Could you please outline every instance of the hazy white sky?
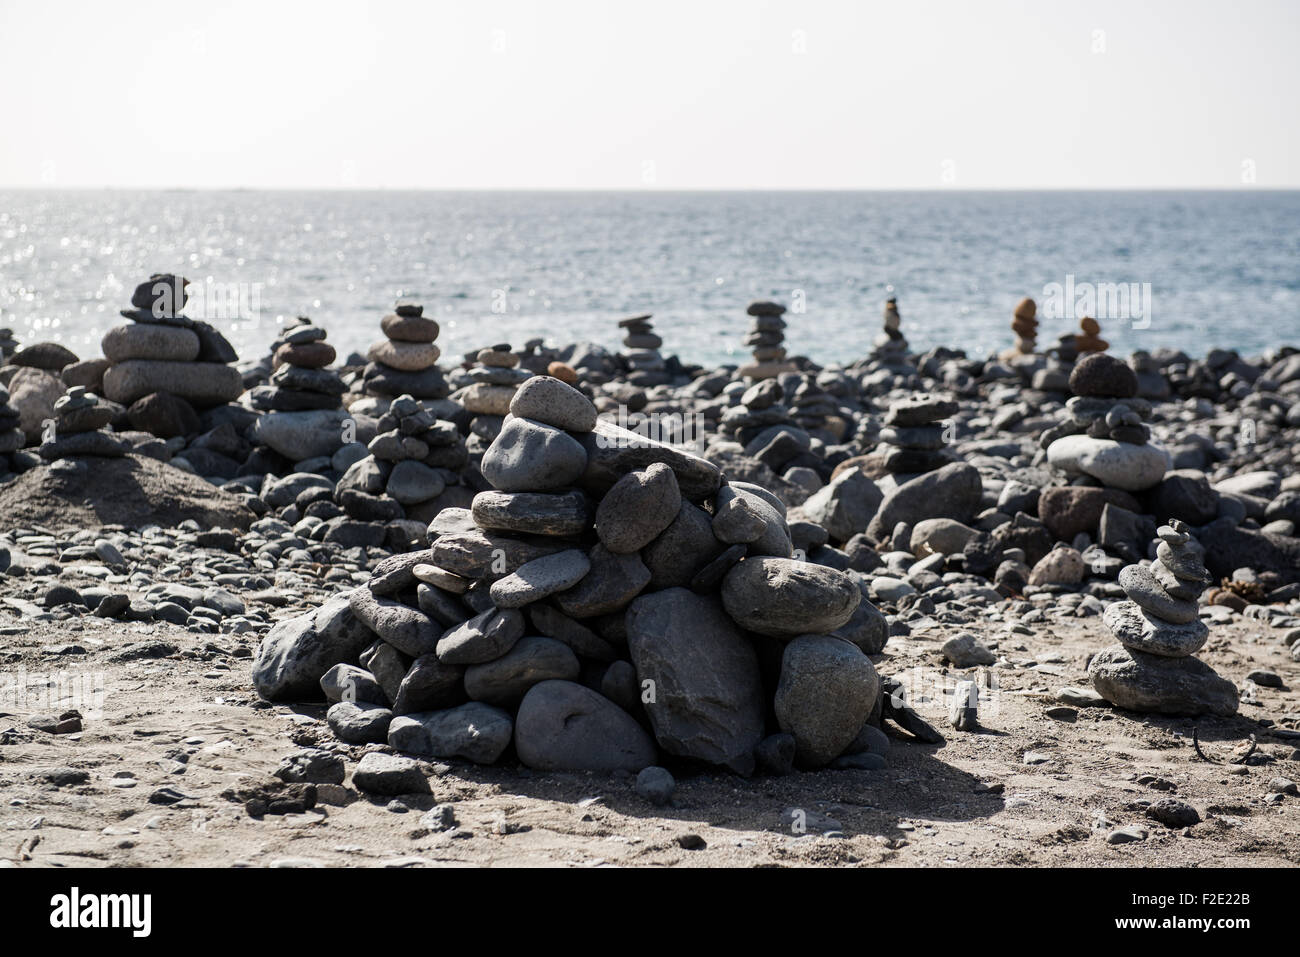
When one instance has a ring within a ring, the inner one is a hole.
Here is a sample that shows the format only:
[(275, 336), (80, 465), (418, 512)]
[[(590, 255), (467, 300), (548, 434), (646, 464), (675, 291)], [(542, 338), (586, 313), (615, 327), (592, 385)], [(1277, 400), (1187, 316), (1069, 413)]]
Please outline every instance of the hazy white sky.
[(840, 188), (1239, 187), (1253, 173), (1257, 186), (1299, 186), (1300, 1), (1122, 0), (1118, 2), (683, 0), (455, 0), (302, 0), (0, 0), (0, 185), (374, 188)]

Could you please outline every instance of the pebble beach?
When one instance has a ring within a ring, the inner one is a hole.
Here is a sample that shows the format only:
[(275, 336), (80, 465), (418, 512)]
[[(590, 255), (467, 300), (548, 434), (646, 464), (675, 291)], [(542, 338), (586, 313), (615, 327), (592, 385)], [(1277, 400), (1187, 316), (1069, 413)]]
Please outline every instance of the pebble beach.
[(998, 350), (912, 349), (907, 299), (873, 302), (869, 350), (838, 364), (811, 360), (812, 323), (777, 300), (738, 301), (735, 362), (696, 363), (647, 312), (608, 315), (607, 329), (576, 343), (490, 340), (449, 355), (438, 319), (407, 298), (374, 315), (369, 346), (347, 352), (311, 317), (283, 321), (265, 352), (241, 356), (217, 325), (187, 316), (187, 280), (167, 273), (141, 278), (94, 350), (0, 332), (0, 624), (5, 684), (0, 687), (0, 774), (16, 832), (0, 863), (421, 865), (441, 862), (827, 864), (1297, 863), (1300, 643), (1300, 349), (1115, 352), (1101, 318), (1050, 341), (1031, 297), (1016, 304)]

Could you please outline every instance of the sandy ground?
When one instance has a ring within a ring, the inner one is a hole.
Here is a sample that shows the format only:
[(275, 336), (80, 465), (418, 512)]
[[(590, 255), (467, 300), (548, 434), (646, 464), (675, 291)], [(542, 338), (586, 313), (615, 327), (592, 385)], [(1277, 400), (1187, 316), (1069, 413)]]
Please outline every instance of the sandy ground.
[[(1080, 708), (1074, 723), (1045, 716), (1059, 687), (1086, 685), (1084, 662), (1111, 640), (1097, 617), (1035, 626), (1030, 635), (984, 632), (1006, 663), (990, 669), (1000, 689), (984, 703), (980, 733), (946, 729), (946, 706), (917, 699), (919, 710), (948, 733), (945, 746), (926, 746), (895, 737), (885, 771), (827, 771), (748, 780), (722, 775), (679, 775), (673, 806), (658, 809), (637, 795), (628, 776), (534, 774), (522, 769), (430, 764), (431, 795), (403, 799), (407, 812), (342, 787), (310, 813), (255, 819), (221, 792), (269, 782), (281, 758), (303, 746), (334, 743), (319, 709), (262, 706), (250, 689), (248, 648), (229, 636), (197, 636), (169, 624), (131, 625), (89, 618), (68, 625), (34, 624), (0, 608), (0, 657), (5, 675), (100, 675), (105, 693), (102, 717), (88, 717), (80, 734), (52, 735), (26, 728), (29, 715), (8, 701), (0, 718), (0, 866), (224, 866), (314, 862), (328, 866), (512, 865), (903, 866), (1026, 865), (1250, 866), (1300, 864), (1300, 797), (1269, 798), (1274, 777), (1300, 778), (1300, 731), (1286, 739), (1268, 728), (1300, 729), (1300, 668), (1284, 654), (1280, 631), (1248, 620), (1214, 628), (1205, 659), (1239, 683), (1253, 667), (1270, 667), (1283, 676), (1287, 689), (1257, 689), (1235, 721), (1204, 719), (1195, 724), (1208, 754), (1228, 760), (1250, 732), (1260, 744), (1248, 765), (1209, 764), (1195, 756), (1189, 719), (1151, 718), (1095, 707)], [(879, 668), (887, 675), (921, 668), (921, 688), (972, 674), (944, 674), (937, 654), (942, 632), (891, 641)], [(1183, 834), (1144, 818), (1145, 802), (1171, 796), (1197, 807), (1203, 821)], [(788, 807), (829, 815), (840, 823), (843, 837), (790, 833), (781, 816)], [(420, 835), (421, 810), (450, 801), (460, 824), (450, 832)], [(112, 660), (129, 642), (170, 641), (180, 653), (156, 659)], [(1146, 841), (1116, 846), (1105, 840), (1114, 827), (1137, 824), (1150, 831)], [(89, 773), (81, 783), (51, 784), (46, 771), (66, 767)], [(186, 796), (170, 807), (149, 802), (165, 786)], [(703, 848), (686, 850), (678, 840), (690, 834), (703, 839)], [(347, 749), (349, 775), (362, 749)]]

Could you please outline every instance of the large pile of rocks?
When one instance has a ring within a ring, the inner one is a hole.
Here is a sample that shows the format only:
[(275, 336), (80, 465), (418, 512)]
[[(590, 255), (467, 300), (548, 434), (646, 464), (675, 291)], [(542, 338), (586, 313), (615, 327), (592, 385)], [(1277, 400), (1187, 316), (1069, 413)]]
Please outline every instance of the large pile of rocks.
[(381, 327), (384, 337), (373, 344), (367, 352), (367, 363), (362, 373), (364, 394), (390, 399), (406, 394), (419, 399), (443, 399), (450, 393), (450, 387), (436, 363), (441, 353), (436, 343), (441, 328), (436, 321), (423, 315), (423, 305), (408, 301), (397, 302), (394, 313), (382, 318)]
[[(211, 324), (182, 315), (187, 298), (185, 278), (159, 273), (137, 287), (131, 299), (132, 308), (120, 311), (132, 323), (115, 326), (104, 335), (101, 346), (109, 365), (102, 378), (103, 396), (128, 407), (127, 417), (134, 428), (166, 438), (198, 430), (198, 410), (234, 401), (244, 391), (241, 375), (231, 364), (238, 358), (227, 340)], [(191, 428), (178, 430), (177, 422)]]
[(55, 418), (54, 430), (39, 447), (38, 452), (43, 459), (50, 461), (76, 456), (121, 457), (131, 450), (131, 443), (106, 430), (116, 411), (82, 386), (73, 386), (54, 404)]
[(797, 370), (797, 366), (786, 360), (787, 353), (784, 344), (786, 322), (782, 317), (786, 310), (786, 306), (770, 301), (754, 301), (747, 308), (747, 314), (753, 318), (750, 331), (745, 338), (745, 344), (752, 347), (753, 363), (741, 367), (737, 372), (738, 377), (753, 379), (766, 379)]
[(781, 501), (761, 487), (726, 482), (715, 465), (598, 419), (590, 400), (552, 377), (534, 377), (516, 391), (500, 433), (483, 456), (482, 475), (493, 487), (475, 496), (469, 509), (445, 508), (430, 523), (428, 548), (391, 557), (348, 601), (360, 629), (332, 626), (315, 616), (280, 624), (261, 646), (253, 674), (260, 694), (273, 701), (328, 697), (330, 727), (349, 743), (384, 742), (398, 752), (493, 763), (510, 751), (527, 767), (544, 770), (641, 771), (665, 755), (745, 773), (803, 766), (878, 766), (879, 755), (868, 755), (883, 708), (881, 681), (867, 655), (881, 651), (888, 629), (856, 574), (794, 559), (792, 533)]
[(1077, 363), (1070, 375), (1069, 386), (1074, 395), (1067, 403), (1068, 421), (1044, 433), (1041, 442), (1049, 464), (1072, 476), (1087, 476), (1106, 486), (1132, 492), (1151, 488), (1160, 482), (1170, 464), (1164, 449), (1149, 443), (1150, 429), (1145, 423), (1152, 415), (1151, 403), (1136, 397), (1138, 387), (1136, 375), (1128, 365), (1105, 353), (1094, 353)]
[(1175, 519), (1158, 529), (1157, 558), (1149, 565), (1135, 564), (1124, 567), (1118, 579), (1128, 599), (1107, 606), (1103, 620), (1121, 644), (1103, 650), (1092, 659), (1088, 670), (1095, 690), (1111, 703), (1133, 711), (1172, 714), (1212, 714), (1228, 716), (1237, 712), (1238, 696), (1236, 686), (1193, 655), (1207, 642), (1209, 628), (1199, 617), (1197, 598), (1211, 579), (1203, 561), (1204, 551), (1186, 524)]

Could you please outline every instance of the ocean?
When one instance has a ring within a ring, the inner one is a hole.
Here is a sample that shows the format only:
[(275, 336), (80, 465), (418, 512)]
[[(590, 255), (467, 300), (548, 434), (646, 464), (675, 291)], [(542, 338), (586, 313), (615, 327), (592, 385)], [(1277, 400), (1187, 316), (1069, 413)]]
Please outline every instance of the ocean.
[(666, 352), (705, 364), (745, 361), (746, 303), (767, 297), (791, 305), (786, 347), (820, 362), (849, 362), (870, 350), (886, 297), (897, 296), (906, 338), (917, 353), (940, 344), (983, 356), (1011, 345), (1011, 310), (1024, 295), (1040, 301), (1040, 349), (1073, 330), (1084, 312), (1097, 316), (1114, 352), (1174, 347), (1195, 356), (1223, 346), (1251, 355), (1282, 345), (1300, 346), (1300, 191), (1161, 192), (396, 192), (0, 191), (0, 321), (22, 342), (59, 341), (83, 357), (93, 356), (136, 284), (155, 272), (177, 272), (193, 281), (190, 314), (214, 320), (245, 358), (263, 354), (283, 319), (304, 314), (327, 330), (341, 357), (379, 338), (379, 321), (399, 297), (419, 300), (444, 329), (439, 344), (448, 360), (483, 345), (541, 337), (556, 345), (584, 339), (617, 348), (619, 317), (650, 312)]

